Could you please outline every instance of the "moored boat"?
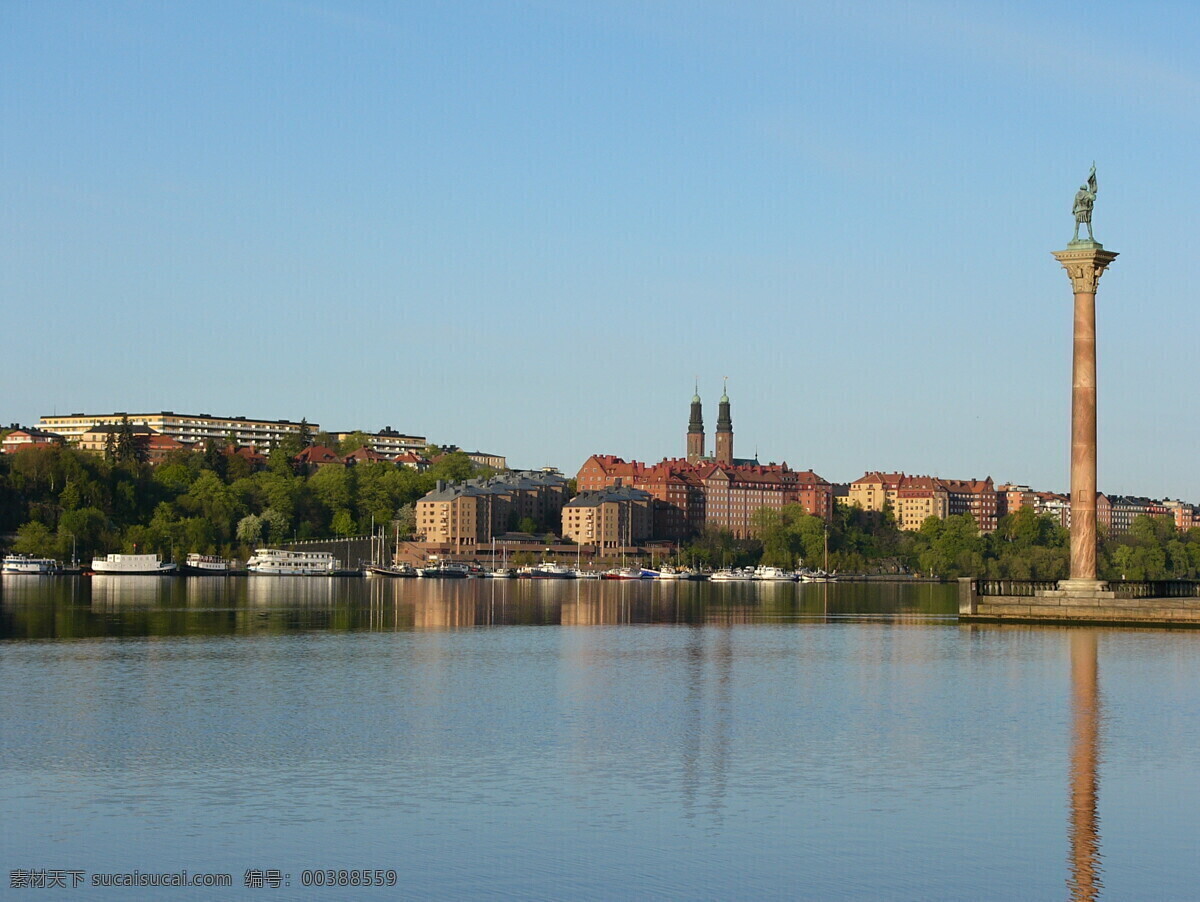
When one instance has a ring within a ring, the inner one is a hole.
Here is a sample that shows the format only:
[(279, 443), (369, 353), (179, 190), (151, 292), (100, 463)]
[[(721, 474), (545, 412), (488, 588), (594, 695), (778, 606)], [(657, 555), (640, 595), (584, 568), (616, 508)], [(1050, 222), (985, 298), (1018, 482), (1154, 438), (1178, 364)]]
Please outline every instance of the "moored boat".
[(174, 574), (177, 570), (177, 565), (173, 563), (164, 563), (157, 554), (133, 554), (111, 553), (103, 557), (93, 558), (91, 569), (95, 575), (115, 574), (124, 575), (163, 575)]
[(759, 581), (795, 581), (797, 577), (794, 573), (778, 567), (764, 566), (760, 566), (753, 571), (752, 578)]
[(29, 556), (21, 554), (12, 554), (4, 557), (2, 564), (2, 573), (7, 574), (44, 575), (55, 575), (63, 571), (62, 564), (56, 560)]
[(573, 570), (557, 563), (549, 562), (544, 562), (529, 569), (528, 576), (534, 579), (571, 579), (576, 576)]
[(740, 581), (748, 581), (752, 579), (752, 571), (733, 568), (723, 568), (712, 573), (710, 577), (710, 581), (717, 582)]
[(601, 579), (631, 580), (642, 578), (642, 571), (640, 567), (625, 567), (608, 570), (601, 574)]
[(418, 576), (425, 578), (466, 578), (469, 573), (469, 565), (452, 562), (444, 562), (418, 569)]
[(180, 569), (184, 574), (193, 575), (227, 575), (233, 570), (234, 564), (232, 560), (213, 555), (208, 555), (196, 553), (189, 553)]
[(258, 548), (247, 562), (247, 570), (252, 574), (278, 576), (331, 576), (336, 574), (340, 568), (340, 562), (329, 552)]
[(368, 564), (364, 569), (367, 577), (417, 577), (417, 570), (410, 565), (406, 563), (390, 567), (376, 564)]

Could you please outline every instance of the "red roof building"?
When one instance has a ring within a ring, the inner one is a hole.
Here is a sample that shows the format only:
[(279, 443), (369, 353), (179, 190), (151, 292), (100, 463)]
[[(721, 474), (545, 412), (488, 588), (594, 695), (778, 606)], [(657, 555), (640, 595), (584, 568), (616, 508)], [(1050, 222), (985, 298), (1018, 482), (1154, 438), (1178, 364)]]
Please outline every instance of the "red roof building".
[(827, 519), (832, 508), (832, 485), (811, 471), (792, 471), (786, 465), (722, 464), (707, 460), (690, 462), (685, 459), (668, 459), (652, 465), (608, 455), (593, 455), (581, 467), (576, 478), (578, 491), (596, 491), (616, 485), (628, 486), (648, 492), (656, 499), (655, 537), (676, 540), (696, 533), (706, 526), (727, 529), (740, 539), (753, 534), (753, 515), (762, 508), (778, 510), (789, 504), (801, 504), (807, 512)]
[(13, 453), (23, 448), (32, 447), (47, 447), (64, 444), (64, 440), (62, 436), (56, 433), (34, 427), (12, 429), (0, 442), (0, 453)]

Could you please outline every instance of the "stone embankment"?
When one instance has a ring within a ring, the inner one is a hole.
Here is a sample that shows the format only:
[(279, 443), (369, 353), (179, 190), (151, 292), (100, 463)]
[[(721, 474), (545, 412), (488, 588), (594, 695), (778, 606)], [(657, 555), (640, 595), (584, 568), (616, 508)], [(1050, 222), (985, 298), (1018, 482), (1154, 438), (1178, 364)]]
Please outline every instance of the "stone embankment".
[(1053, 581), (993, 580), (965, 578), (959, 580), (959, 621), (964, 622), (1078, 624), (1166, 627), (1200, 627), (1200, 581), (1113, 582), (1088, 593), (1064, 591)]

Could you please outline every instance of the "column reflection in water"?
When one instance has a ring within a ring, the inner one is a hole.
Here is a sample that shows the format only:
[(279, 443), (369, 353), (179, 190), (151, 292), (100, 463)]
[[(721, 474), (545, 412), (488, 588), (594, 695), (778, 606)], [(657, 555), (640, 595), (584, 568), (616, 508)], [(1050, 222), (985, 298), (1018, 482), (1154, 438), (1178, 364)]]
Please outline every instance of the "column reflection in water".
[(1095, 631), (1072, 631), (1070, 641), (1072, 697), (1072, 738), (1070, 760), (1070, 811), (1069, 834), (1071, 871), (1068, 884), (1073, 902), (1088, 902), (1098, 899), (1103, 885), (1100, 878), (1099, 819), (1097, 812), (1098, 780), (1098, 750), (1100, 735), (1100, 700), (1098, 690), (1097, 636)]

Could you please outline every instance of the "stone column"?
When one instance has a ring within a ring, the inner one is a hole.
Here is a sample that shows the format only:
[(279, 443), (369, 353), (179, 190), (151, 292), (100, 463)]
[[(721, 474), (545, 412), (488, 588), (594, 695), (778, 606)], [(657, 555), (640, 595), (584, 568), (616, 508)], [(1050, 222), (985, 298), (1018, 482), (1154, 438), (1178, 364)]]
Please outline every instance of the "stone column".
[(1074, 291), (1074, 335), (1072, 403), (1070, 570), (1070, 579), (1060, 583), (1060, 589), (1079, 592), (1102, 591), (1108, 588), (1097, 579), (1097, 405), (1095, 295), (1100, 276), (1118, 254), (1104, 249), (1099, 243), (1089, 240), (1069, 242), (1068, 249), (1053, 254), (1066, 270)]

